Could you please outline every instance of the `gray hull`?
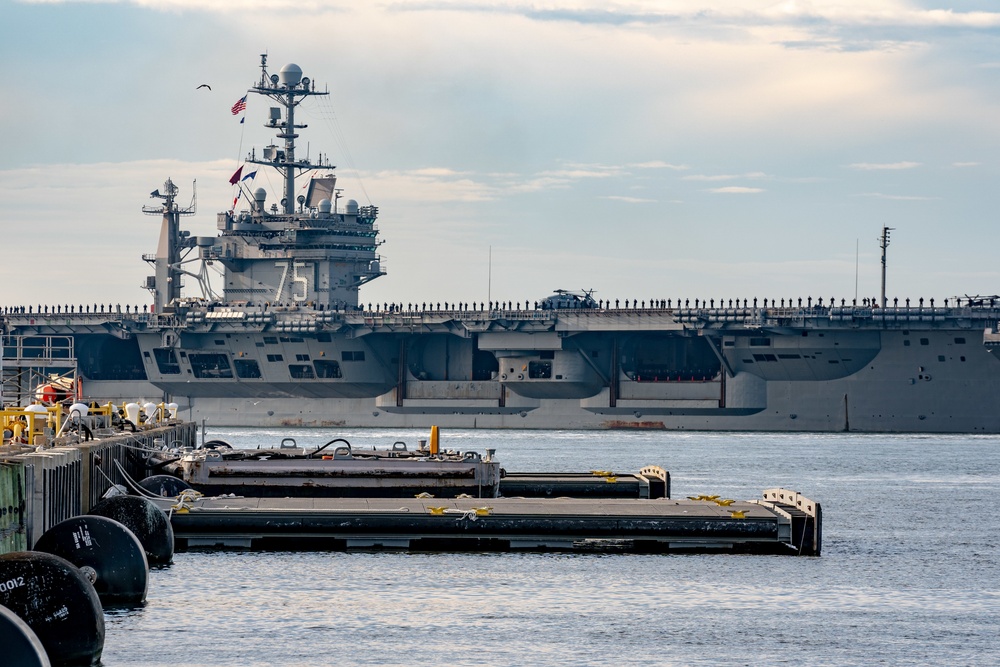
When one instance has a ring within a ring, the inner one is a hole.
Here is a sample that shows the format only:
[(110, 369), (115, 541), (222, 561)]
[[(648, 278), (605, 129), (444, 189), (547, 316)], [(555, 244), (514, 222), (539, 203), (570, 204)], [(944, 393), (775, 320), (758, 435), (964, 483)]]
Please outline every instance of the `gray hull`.
[[(812, 340), (824, 340), (823, 349), (803, 347), (801, 333), (771, 334), (769, 349), (785, 353), (761, 353), (740, 346), (741, 339), (724, 353), (729, 369), (708, 381), (635, 381), (622, 372), (612, 401), (610, 386), (601, 386), (591, 396), (566, 398), (524, 396), (500, 381), (443, 381), (410, 379), (403, 385), (404, 399), (398, 399), (399, 386), (368, 398), (314, 398), (317, 389), (300, 388), (296, 397), (238, 396), (253, 389), (235, 379), (210, 382), (215, 392), (229, 395), (186, 395), (180, 383), (167, 383), (167, 392), (148, 383), (89, 382), (88, 395), (115, 400), (169, 397), (180, 404), (183, 416), (217, 425), (250, 426), (383, 427), (428, 427), (433, 424), (454, 428), (730, 430), (840, 432), (1000, 432), (1000, 362), (983, 343), (981, 330), (953, 329), (856, 332), (811, 329)], [(843, 377), (817, 379), (819, 373), (859, 362), (863, 363)], [(296, 390), (293, 382), (259, 388), (261, 392)], [(764, 360), (750, 364), (754, 354)], [(548, 393), (529, 389), (528, 394)]]

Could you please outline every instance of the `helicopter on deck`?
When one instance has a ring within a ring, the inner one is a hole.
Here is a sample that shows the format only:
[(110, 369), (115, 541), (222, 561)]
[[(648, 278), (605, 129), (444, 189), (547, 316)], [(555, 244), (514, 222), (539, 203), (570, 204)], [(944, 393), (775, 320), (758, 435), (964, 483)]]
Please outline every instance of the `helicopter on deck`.
[(577, 292), (561, 289), (556, 289), (554, 294), (541, 300), (540, 307), (543, 310), (574, 309), (594, 309), (598, 308), (598, 303), (593, 299), (592, 295), (596, 290), (584, 290)]

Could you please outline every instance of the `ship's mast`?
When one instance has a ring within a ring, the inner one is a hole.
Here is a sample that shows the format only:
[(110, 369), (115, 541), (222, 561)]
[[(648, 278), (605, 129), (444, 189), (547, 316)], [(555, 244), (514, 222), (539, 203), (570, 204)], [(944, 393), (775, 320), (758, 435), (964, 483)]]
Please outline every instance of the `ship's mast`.
[(886, 250), (889, 244), (890, 238), (890, 233), (894, 228), (883, 226), (882, 234), (879, 239), (880, 245), (882, 251), (881, 260), (881, 307), (885, 308), (887, 304), (886, 295), (886, 267), (887, 263)]
[(145, 287), (153, 293), (153, 304), (155, 312), (162, 312), (165, 306), (181, 296), (181, 277), (184, 272), (180, 268), (182, 248), (187, 247), (187, 232), (182, 232), (179, 227), (180, 216), (193, 214), (195, 209), (194, 203), (188, 208), (180, 209), (176, 202), (178, 189), (168, 177), (161, 190), (157, 189), (150, 194), (151, 198), (163, 200), (162, 206), (143, 207), (143, 212), (150, 215), (162, 214), (162, 219), (158, 246), (155, 256), (142, 257), (155, 266), (155, 275), (149, 278)]
[(251, 163), (270, 166), (280, 171), (284, 180), (284, 197), (282, 203), (283, 212), (289, 215), (294, 213), (295, 205), (295, 178), (298, 172), (315, 169), (320, 166), (326, 167), (330, 165), (313, 165), (309, 160), (295, 161), (295, 139), (299, 136), (295, 130), (305, 128), (307, 125), (296, 125), (294, 121), (294, 109), (301, 102), (301, 98), (316, 95), (329, 95), (324, 91), (316, 91), (307, 77), (303, 77), (301, 69), (295, 64), (284, 65), (279, 74), (268, 74), (266, 67), (267, 54), (261, 54), (261, 81), (248, 91), (270, 97), (284, 108), (285, 116), (283, 122), (280, 117), (280, 109), (272, 108), (269, 120), (264, 126), (278, 129), (277, 137), (284, 140), (284, 151), (265, 149), (263, 161), (251, 156), (247, 161)]

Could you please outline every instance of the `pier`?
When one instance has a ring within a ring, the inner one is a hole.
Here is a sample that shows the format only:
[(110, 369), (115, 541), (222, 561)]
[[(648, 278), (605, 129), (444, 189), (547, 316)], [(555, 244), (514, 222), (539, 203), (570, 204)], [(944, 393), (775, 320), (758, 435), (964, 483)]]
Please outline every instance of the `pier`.
[(192, 423), (174, 423), (138, 431), (102, 435), (99, 430), (91, 441), (79, 435), (65, 436), (43, 445), (0, 447), (0, 554), (30, 549), (38, 538), (56, 523), (88, 512), (112, 486), (124, 482), (118, 466), (132, 476), (141, 478), (147, 474), (142, 453), (165, 441), (178, 441), (194, 446), (197, 426)]
[[(177, 497), (152, 499), (169, 516), (178, 549), (263, 549), (304, 550), (399, 549), (419, 551), (509, 551), (526, 550), (755, 553), (819, 556), (822, 542), (822, 514), (820, 505), (799, 493), (781, 488), (766, 489), (757, 499), (739, 500), (710, 496), (670, 499), (670, 476), (663, 468), (649, 465), (634, 475), (595, 470), (587, 473), (535, 472), (509, 474), (500, 485), (500, 497), (435, 497), (433, 485), (415, 497), (312, 497), (248, 497), (229, 495), (209, 497), (190, 490)], [(65, 520), (88, 512), (114, 486), (145, 478), (150, 472), (150, 452), (163, 450), (163, 442), (190, 451), (196, 446), (196, 424), (166, 421), (129, 432), (114, 432), (95, 423), (95, 428), (45, 440), (43, 445), (7, 446), (0, 450), (0, 553), (28, 550), (46, 530)], [(330, 462), (315, 459), (314, 467)]]
[(797, 493), (784, 489), (767, 489), (759, 499), (738, 501), (711, 496), (681, 499), (533, 498), (448, 499), (350, 498), (211, 498), (163, 499), (156, 502), (170, 514), (178, 550), (203, 549), (399, 549), (421, 551), (585, 550), (599, 551), (768, 553), (817, 556), (821, 554), (822, 514), (820, 505)]

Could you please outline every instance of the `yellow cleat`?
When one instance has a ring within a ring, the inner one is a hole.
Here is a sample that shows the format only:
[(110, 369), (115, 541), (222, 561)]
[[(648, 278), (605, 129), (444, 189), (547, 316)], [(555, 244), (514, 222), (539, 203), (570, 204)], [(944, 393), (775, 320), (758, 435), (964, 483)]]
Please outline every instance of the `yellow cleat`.
[(746, 518), (745, 511), (733, 510), (735, 511), (731, 511), (731, 518), (736, 519), (742, 519)]
[(732, 499), (719, 499), (714, 501), (720, 506), (726, 507), (732, 505), (735, 501)]
[(431, 515), (443, 515), (447, 507), (427, 507)]

